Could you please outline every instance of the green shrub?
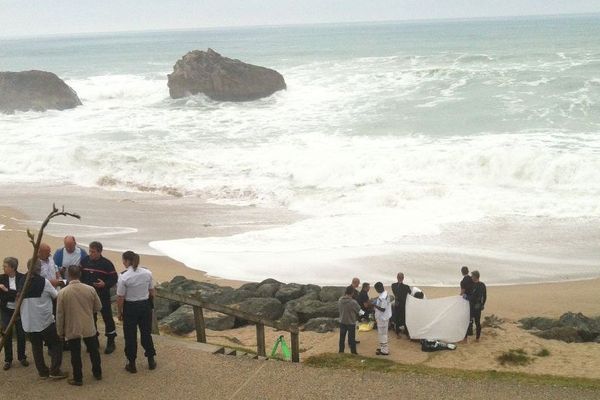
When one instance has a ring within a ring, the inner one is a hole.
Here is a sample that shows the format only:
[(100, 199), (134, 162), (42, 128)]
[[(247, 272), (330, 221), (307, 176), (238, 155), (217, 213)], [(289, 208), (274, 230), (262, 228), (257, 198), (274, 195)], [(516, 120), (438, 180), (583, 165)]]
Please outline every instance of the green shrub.
[(527, 355), (526, 351), (522, 349), (511, 349), (507, 353), (506, 351), (496, 358), (501, 365), (507, 365), (505, 364), (514, 365), (518, 365), (522, 366), (531, 363), (533, 359)]
[(541, 348), (537, 353), (535, 353), (536, 356), (541, 357), (547, 357), (551, 354), (549, 350), (545, 348)]

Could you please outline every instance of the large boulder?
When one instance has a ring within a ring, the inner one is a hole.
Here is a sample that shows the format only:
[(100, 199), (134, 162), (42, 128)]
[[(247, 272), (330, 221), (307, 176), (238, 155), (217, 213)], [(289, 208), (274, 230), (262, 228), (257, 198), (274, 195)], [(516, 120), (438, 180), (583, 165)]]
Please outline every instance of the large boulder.
[(298, 324), (299, 320), (298, 315), (294, 312), (286, 308), (278, 322), (284, 326), (284, 327), (288, 328), (293, 324)]
[(257, 298), (258, 297), (262, 297), (266, 298), (273, 297), (280, 287), (280, 283), (267, 283), (260, 285), (255, 292)]
[(579, 334), (577, 329), (570, 327), (561, 327), (557, 326), (549, 329), (533, 332), (533, 334), (541, 338), (546, 339), (558, 340), (563, 341), (569, 343), (580, 342), (584, 341)]
[(527, 317), (529, 318), (524, 318), (520, 320), (521, 328), (528, 330), (536, 329), (541, 330), (546, 330), (551, 328), (557, 325), (556, 321), (550, 318), (542, 317)]
[(335, 318), (319, 317), (321, 318), (313, 318), (306, 322), (302, 328), (303, 331), (311, 331), (319, 333), (324, 333), (334, 331), (339, 325), (339, 319)]
[(282, 303), (286, 303), (291, 300), (297, 299), (304, 295), (304, 286), (299, 284), (291, 283), (287, 285), (282, 285), (275, 294), (274, 297), (278, 299)]
[(244, 289), (240, 289), (234, 290), (230, 288), (224, 289), (222, 293), (211, 297), (211, 302), (218, 304), (225, 305), (236, 304), (241, 302), (249, 298), (256, 297), (256, 293)]
[(315, 318), (324, 317), (335, 318), (339, 316), (339, 310), (337, 302), (322, 302), (318, 300), (308, 300), (300, 303), (295, 306), (293, 310), (296, 314), (301, 322), (305, 322), (311, 319)]
[(267, 68), (245, 63), (239, 60), (224, 57), (210, 48), (206, 52), (198, 50), (190, 51), (174, 64), (174, 72), (168, 75), (168, 84), (170, 96), (175, 99), (195, 94), (202, 93), (214, 100), (221, 101), (250, 101), (269, 96), (275, 92), (286, 88), (286, 84), (282, 75), (276, 71)]
[(597, 341), (600, 336), (600, 317), (594, 318), (590, 318), (580, 313), (567, 312), (557, 320), (541, 317), (526, 318), (519, 321), (523, 329), (533, 330), (533, 334), (541, 338), (559, 340), (566, 342), (590, 342)]
[(192, 306), (187, 305), (183, 305), (174, 312), (160, 321), (159, 323), (159, 327), (168, 333), (179, 335), (183, 335), (192, 332), (195, 328), (195, 321)]
[(345, 287), (325, 286), (321, 288), (319, 293), (319, 297), (321, 301), (326, 302), (338, 301), (340, 297), (344, 295), (345, 291)]
[(50, 72), (33, 70), (32, 71), (12, 72), (0, 72), (0, 112), (9, 113), (32, 110), (37, 111), (45, 111), (51, 109), (62, 110), (74, 108), (82, 104), (75, 91), (56, 75)]
[(158, 321), (170, 315), (180, 307), (180, 303), (159, 297), (155, 297), (153, 301), (154, 303), (154, 312)]
[(284, 308), (279, 300), (272, 298), (249, 298), (238, 304), (233, 306), (234, 307), (257, 316), (258, 317), (273, 321), (278, 319), (283, 315)]
[(210, 311), (205, 309), (203, 313), (206, 328), (216, 331), (221, 331), (235, 328), (236, 317), (228, 315)]

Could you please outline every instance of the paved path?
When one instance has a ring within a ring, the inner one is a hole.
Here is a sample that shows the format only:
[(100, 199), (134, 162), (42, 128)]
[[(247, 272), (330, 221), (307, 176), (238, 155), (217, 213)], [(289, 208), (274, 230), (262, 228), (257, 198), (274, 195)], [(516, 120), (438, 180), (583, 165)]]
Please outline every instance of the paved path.
[[(214, 355), (198, 350), (193, 343), (163, 336), (155, 337), (158, 367), (155, 371), (148, 371), (144, 357), (138, 361), (138, 373), (134, 375), (124, 372), (123, 344), (119, 337), (117, 351), (109, 356), (102, 356), (104, 379), (96, 382), (91, 375), (88, 359), (84, 360), (84, 387), (72, 387), (65, 381), (39, 380), (33, 363), (25, 369), (16, 363), (10, 371), (0, 371), (0, 391), (3, 399), (134, 399), (138, 398), (179, 400), (186, 399), (370, 399), (378, 398), (393, 399), (456, 399), (460, 398), (485, 399), (579, 399), (600, 399), (600, 393), (590, 391), (547, 386), (536, 386), (503, 382), (475, 381), (407, 374), (403, 375), (323, 369), (276, 361), (261, 361), (232, 356)], [(65, 352), (64, 371), (70, 371), (69, 353)]]

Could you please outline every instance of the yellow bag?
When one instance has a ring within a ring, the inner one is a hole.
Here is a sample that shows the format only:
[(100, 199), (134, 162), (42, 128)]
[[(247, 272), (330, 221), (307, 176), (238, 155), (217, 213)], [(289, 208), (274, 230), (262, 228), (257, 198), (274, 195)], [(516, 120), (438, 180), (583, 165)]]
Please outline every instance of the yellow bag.
[(373, 330), (374, 326), (374, 321), (370, 321), (368, 322), (359, 323), (358, 326), (358, 331), (361, 332), (365, 332)]

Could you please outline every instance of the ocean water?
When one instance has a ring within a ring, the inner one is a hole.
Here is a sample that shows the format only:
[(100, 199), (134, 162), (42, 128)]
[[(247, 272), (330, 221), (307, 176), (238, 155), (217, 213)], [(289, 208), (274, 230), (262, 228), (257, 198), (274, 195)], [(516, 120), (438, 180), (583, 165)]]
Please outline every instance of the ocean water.
[[(291, 225), (230, 236), (153, 242), (151, 246), (192, 266), (226, 278), (258, 279), (267, 275), (313, 282), (329, 264), (323, 282), (346, 282), (348, 272), (340, 269), (347, 261), (382, 256), (425, 238), (441, 238), (465, 228), (501, 221), (512, 225), (524, 220), (572, 221), (575, 228), (600, 218), (600, 43), (600, 16), (300, 26), (109, 34), (0, 40), (0, 70), (44, 69), (57, 73), (77, 92), (84, 105), (73, 110), (0, 114), (0, 184), (36, 183), (55, 184), (66, 183), (109, 190), (149, 191), (214, 203), (289, 209), (304, 217)], [(175, 100), (168, 98), (167, 76), (176, 60), (190, 50), (210, 47), (229, 57), (276, 69), (283, 75), (289, 88), (264, 99), (246, 103), (215, 102), (201, 95)], [(534, 257), (546, 254), (542, 245), (505, 251)], [(600, 272), (590, 269), (600, 254), (596, 253), (582, 261), (587, 277)], [(441, 247), (458, 253), (456, 244), (445, 241)]]

